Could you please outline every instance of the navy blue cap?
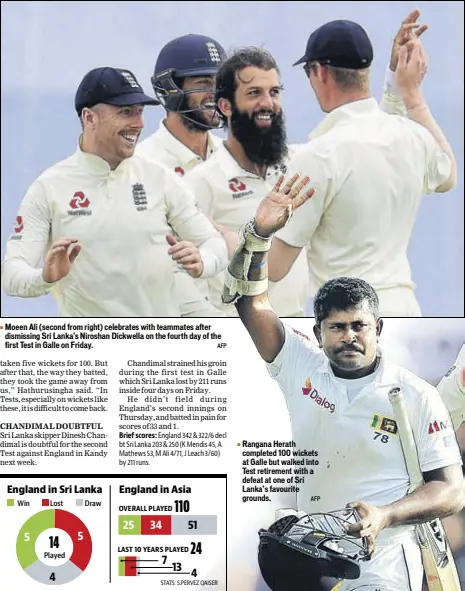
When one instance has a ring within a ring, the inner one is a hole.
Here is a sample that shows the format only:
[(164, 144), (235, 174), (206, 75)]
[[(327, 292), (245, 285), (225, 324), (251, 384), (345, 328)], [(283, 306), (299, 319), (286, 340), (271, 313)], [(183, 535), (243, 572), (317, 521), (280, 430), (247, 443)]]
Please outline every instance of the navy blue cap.
[(128, 106), (136, 104), (142, 104), (157, 105), (160, 103), (155, 99), (145, 94), (143, 89), (131, 71), (122, 69), (109, 67), (100, 67), (92, 70), (85, 75), (77, 90), (75, 98), (75, 107), (79, 117), (84, 107), (91, 107), (99, 103), (102, 103), (121, 106)]
[(292, 65), (296, 66), (301, 63), (314, 61), (324, 65), (328, 65), (350, 69), (360, 69), (369, 67), (373, 59), (373, 47), (365, 30), (357, 23), (345, 20), (336, 20), (325, 24), (314, 31), (309, 38), (304, 56)]
[(155, 65), (154, 72), (155, 77), (167, 70), (174, 70), (174, 75), (179, 77), (205, 75), (215, 75), (226, 57), (223, 47), (216, 41), (210, 37), (194, 34), (188, 34), (172, 40), (163, 47), (159, 54)]

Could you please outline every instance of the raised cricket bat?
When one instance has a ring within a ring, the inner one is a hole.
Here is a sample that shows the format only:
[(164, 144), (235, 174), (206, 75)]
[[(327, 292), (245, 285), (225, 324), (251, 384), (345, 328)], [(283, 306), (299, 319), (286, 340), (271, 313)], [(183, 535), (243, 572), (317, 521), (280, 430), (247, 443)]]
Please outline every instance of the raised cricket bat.
[[(429, 591), (461, 591), (460, 582), (451, 550), (444, 529), (440, 520), (436, 519), (432, 521), (414, 526), (421, 551), (422, 559)], [(397, 424), (401, 445), (410, 479), (409, 494), (424, 483), (419, 461), (417, 448), (407, 412), (403, 393), (401, 389), (397, 387), (390, 390), (389, 397)]]

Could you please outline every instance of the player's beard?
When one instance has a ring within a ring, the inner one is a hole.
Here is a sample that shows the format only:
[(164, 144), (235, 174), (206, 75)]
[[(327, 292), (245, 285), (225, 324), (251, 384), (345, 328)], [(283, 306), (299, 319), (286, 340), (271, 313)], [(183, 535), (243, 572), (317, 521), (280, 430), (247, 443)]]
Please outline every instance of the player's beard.
[[(252, 117), (245, 111), (238, 110), (233, 104), (231, 116), (231, 129), (232, 133), (236, 139), (242, 146), (247, 157), (253, 162), (259, 165), (268, 167), (282, 162), (287, 153), (287, 142), (284, 117), (282, 109), (276, 114), (268, 110), (263, 109), (258, 112), (253, 113)], [(256, 125), (255, 118), (259, 113), (266, 113), (272, 115), (271, 124), (268, 128), (261, 128)]]
[(189, 95), (184, 95), (178, 111), (189, 111), (186, 113), (180, 113), (184, 125), (189, 131), (198, 132), (205, 132), (211, 129), (215, 129), (219, 127), (219, 118), (215, 117), (213, 121), (203, 113), (201, 109), (193, 110), (195, 109), (189, 102)]

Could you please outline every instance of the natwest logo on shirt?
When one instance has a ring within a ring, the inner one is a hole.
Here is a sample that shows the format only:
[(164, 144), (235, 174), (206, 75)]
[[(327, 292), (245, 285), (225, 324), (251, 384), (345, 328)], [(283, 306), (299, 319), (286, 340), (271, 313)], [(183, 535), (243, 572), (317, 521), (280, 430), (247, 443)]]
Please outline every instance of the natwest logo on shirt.
[(22, 238), (22, 232), (24, 228), (24, 226), (22, 216), (17, 216), (15, 221), (15, 225), (13, 229), (14, 233), (10, 238), (10, 239), (15, 240), (21, 240)]
[(69, 204), (71, 209), (68, 212), (69, 215), (91, 215), (92, 211), (88, 209), (90, 202), (89, 200), (82, 191), (78, 191), (74, 193), (74, 194)]
[(233, 178), (228, 181), (230, 190), (235, 193), (239, 191), (243, 191), (246, 189), (246, 185), (241, 181), (238, 180), (238, 178)]
[(14, 232), (17, 233), (21, 233), (24, 227), (23, 223), (22, 216), (17, 216), (16, 219), (16, 224), (14, 228)]
[(305, 387), (302, 388), (303, 395), (308, 396), (310, 400), (314, 401), (317, 404), (326, 410), (328, 410), (332, 415), (335, 411), (335, 404), (329, 402), (326, 398), (322, 398), (317, 389), (313, 388), (311, 382), (307, 377)]
[(251, 195), (253, 192), (252, 190), (248, 190), (245, 184), (237, 178), (233, 178), (228, 181), (229, 187), (233, 194), (233, 199), (236, 199)]

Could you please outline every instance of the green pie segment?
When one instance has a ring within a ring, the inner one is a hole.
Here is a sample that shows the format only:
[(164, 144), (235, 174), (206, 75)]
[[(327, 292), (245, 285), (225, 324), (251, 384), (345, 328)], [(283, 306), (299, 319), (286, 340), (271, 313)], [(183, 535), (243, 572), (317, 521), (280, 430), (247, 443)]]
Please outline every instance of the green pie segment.
[(70, 582), (79, 576), (83, 571), (69, 561), (66, 563), (57, 567), (46, 565), (38, 560), (30, 566), (24, 571), (33, 579), (41, 583), (49, 585), (58, 585)]
[(35, 548), (36, 539), (43, 531), (50, 528), (54, 528), (55, 520), (55, 510), (46, 510), (35, 514), (26, 521), (22, 527), (18, 535), (16, 545), (16, 553), (20, 564), (24, 570), (38, 560)]

